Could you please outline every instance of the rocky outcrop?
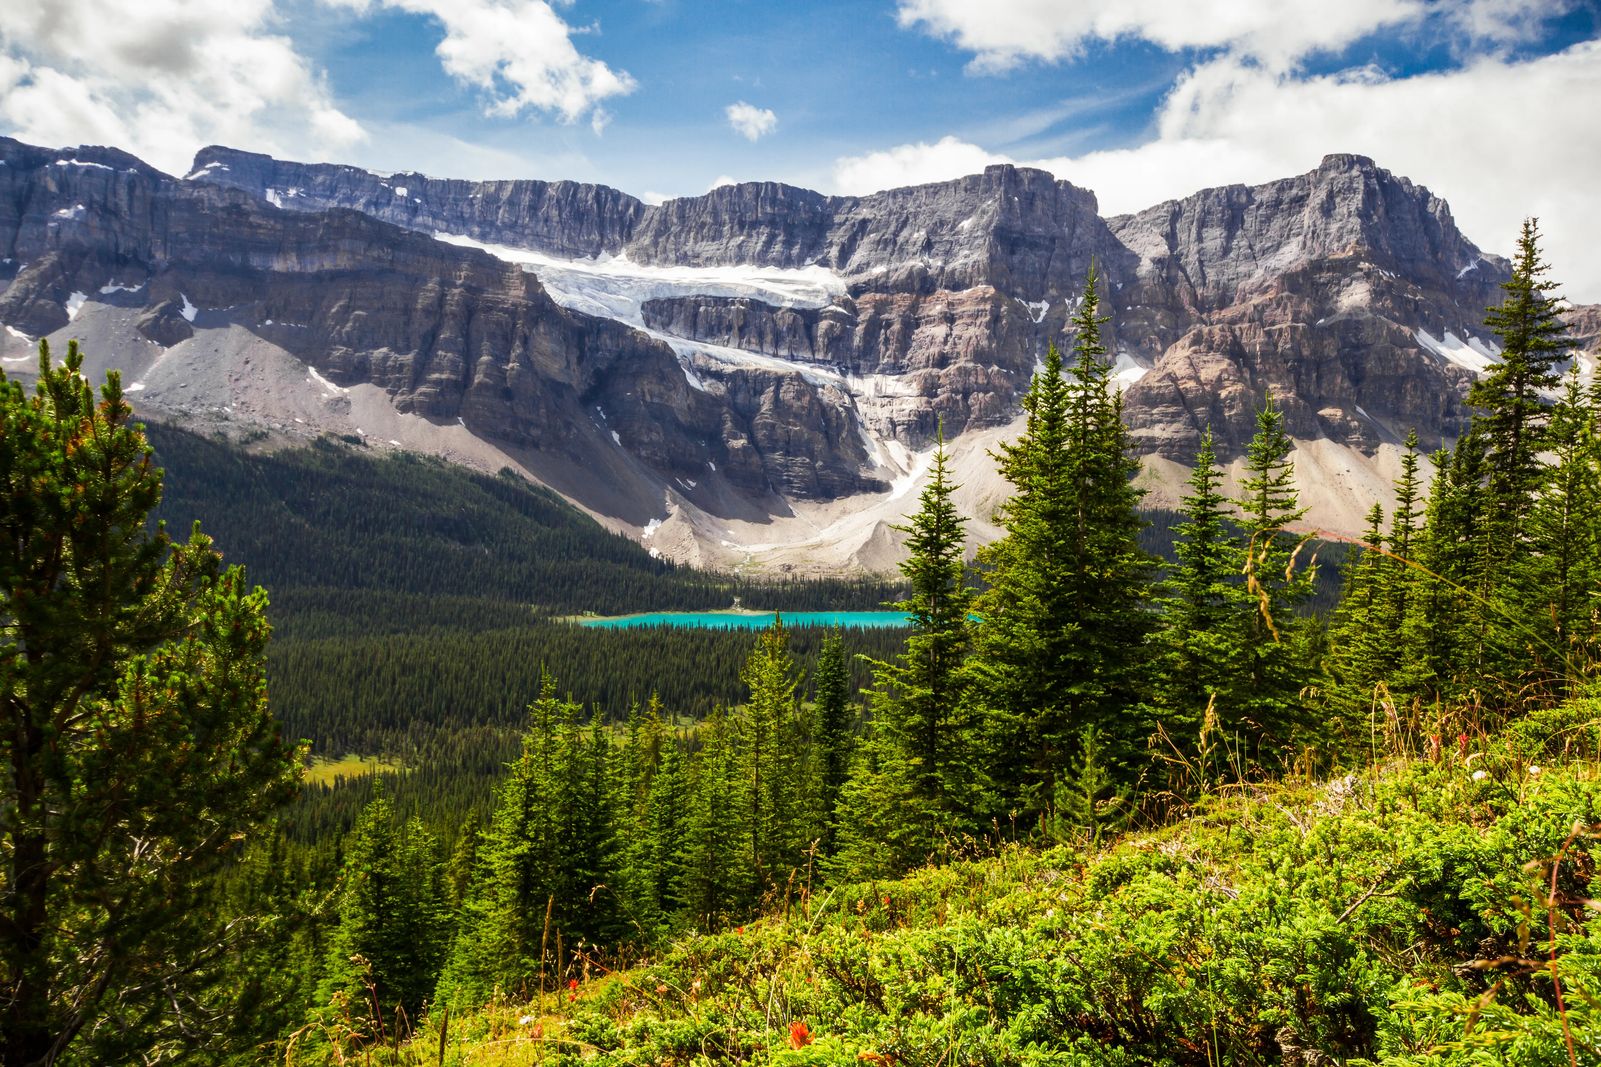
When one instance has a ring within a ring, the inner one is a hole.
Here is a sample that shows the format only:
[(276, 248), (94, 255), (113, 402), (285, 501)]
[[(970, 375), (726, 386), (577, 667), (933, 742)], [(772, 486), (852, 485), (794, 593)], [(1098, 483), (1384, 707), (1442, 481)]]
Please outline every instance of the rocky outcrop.
[(1292, 435), (1327, 438), (1368, 451), (1415, 428), (1430, 447), (1459, 434), (1466, 416), (1461, 400), (1473, 373), (1430, 350), (1419, 336), (1483, 337), (1483, 309), (1498, 299), (1498, 284), (1509, 275), (1505, 260), (1483, 254), (1458, 231), (1445, 202), (1361, 156), (1333, 155), (1312, 172), (1254, 188), (1232, 185), (1110, 220), (1110, 228), (1139, 259), (1136, 277), (1115, 299), (1120, 343), (1154, 362), (1153, 370), (1128, 391), (1126, 408), (1141, 448), (1182, 459), (1192, 454), (1204, 426), (1211, 425), (1225, 454), (1238, 454), (1253, 433), (1254, 413), (1269, 390), (1280, 400)]
[[(197, 159), (196, 180), (229, 182), (257, 190), (295, 188), (299, 207), (360, 206), (406, 226), (447, 229), (552, 255), (618, 253), (634, 263), (682, 267), (825, 268), (838, 274), (849, 296), (827, 307), (785, 307), (754, 300), (691, 294), (647, 301), (643, 321), (662, 334), (824, 368), (837, 374), (871, 432), (916, 448), (926, 444), (942, 421), (951, 435), (1008, 420), (1045, 345), (1071, 343), (1065, 327), (1092, 261), (1103, 278), (1108, 339), (1131, 386), (1125, 407), (1141, 448), (1182, 460), (1192, 454), (1203, 425), (1213, 425), (1225, 455), (1243, 448), (1264, 393), (1278, 395), (1294, 431), (1368, 450), (1414, 426), (1432, 443), (1455, 436), (1465, 416), (1459, 399), (1471, 375), (1419, 338), (1484, 338), (1480, 321), (1507, 272), (1504, 260), (1482, 254), (1456, 227), (1445, 202), (1360, 156), (1331, 155), (1310, 173), (1254, 187), (1229, 186), (1102, 221), (1093, 194), (1039, 171), (1000, 165), (961, 179), (858, 197), (832, 197), (776, 183), (743, 183), (648, 208), (597, 187), (583, 187), (587, 212), (516, 212), (502, 225), (480, 205), (504, 205), (503, 183), (445, 183), (410, 192), (429, 208), (394, 208), (390, 180), (346, 168), (308, 167), (210, 149)], [(457, 206), (433, 205), (436, 197), (456, 197)]]
[[(0, 297), (0, 321), (33, 336), (59, 330), (89, 295), (135, 294), (138, 332), (163, 347), (184, 341), (198, 328), (242, 325), (300, 358), (337, 386), (368, 382), (385, 389), (398, 409), (439, 421), (461, 420), (478, 434), (521, 448), (570, 450), (582, 462), (595, 407), (603, 409), (620, 445), (668, 478), (696, 477), (714, 465), (726, 465), (728, 479), (747, 493), (835, 494), (874, 488), (857, 434), (836, 441), (811, 396), (798, 396), (773, 374), (768, 398), (730, 401), (691, 387), (672, 348), (623, 324), (570, 311), (554, 304), (535, 276), (479, 251), (451, 246), (346, 209), (309, 213), (278, 210), (234, 188), (178, 181), (105, 150), (80, 149), (65, 165), (48, 152), (0, 140), (0, 246), (18, 270)], [(791, 420), (805, 429), (781, 434), (773, 427)]]
[(337, 207), (358, 211), (401, 227), (424, 232), (445, 232), (567, 256), (592, 256), (621, 250), (646, 208), (642, 201), (609, 187), (566, 181), (509, 180), (480, 182), (433, 178), (417, 173), (378, 174), (351, 166), (280, 161), (267, 156), (212, 145), (197, 153), (188, 181), (237, 188), (288, 211), (317, 212)]
[[(298, 356), (336, 386), (373, 383), (400, 409), (522, 449), (563, 453), (581, 470), (586, 449), (616, 445), (677, 493), (698, 493), (705, 506), (778, 514), (789, 500), (826, 500), (872, 490), (908, 472), (942, 426), (947, 437), (1008, 424), (1047, 345), (1071, 345), (1069, 322), (1092, 262), (1099, 272), (1108, 339), (1134, 437), (1141, 450), (1187, 462), (1207, 425), (1227, 457), (1243, 450), (1264, 394), (1276, 396), (1293, 434), (1370, 452), (1416, 428), (1428, 448), (1451, 439), (1465, 423), (1462, 395), (1492, 350), (1481, 320), (1508, 268), (1461, 235), (1444, 201), (1360, 156), (1330, 156), (1309, 173), (1255, 187), (1228, 186), (1103, 221), (1092, 193), (1040, 171), (1001, 165), (957, 180), (841, 198), (776, 183), (742, 183), (652, 206), (611, 188), (562, 181), (467, 182), (278, 160), (217, 147), (202, 151), (188, 179), (174, 179), (111, 149), (47, 151), (0, 139), (0, 321), (32, 337), (61, 329), (86, 302), (118, 301), (142, 341), (170, 348), (212, 330), (244, 328)], [(529, 253), (525, 265), (433, 239), (436, 232)], [(1573, 308), (1569, 320), (1589, 351), (1601, 333), (1594, 309)]]

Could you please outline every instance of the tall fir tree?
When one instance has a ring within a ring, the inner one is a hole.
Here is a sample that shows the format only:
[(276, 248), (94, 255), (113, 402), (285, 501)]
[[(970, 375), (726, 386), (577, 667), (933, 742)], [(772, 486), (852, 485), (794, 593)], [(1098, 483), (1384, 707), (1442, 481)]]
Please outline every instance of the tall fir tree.
[(1473, 560), (1468, 582), (1472, 649), (1465, 669), (1476, 678), (1478, 690), (1494, 702), (1510, 704), (1522, 701), (1531, 668), (1543, 677), (1527, 622), (1519, 616), (1512, 594), (1517, 570), (1530, 551), (1528, 522), (1545, 479), (1544, 460), (1552, 409), (1550, 395), (1559, 382), (1557, 367), (1571, 346), (1546, 263), (1540, 258), (1537, 220), (1525, 220), (1502, 302), (1489, 310), (1485, 323), (1500, 339), (1499, 361), (1469, 389), (1468, 404), (1474, 410), (1468, 434), (1458, 444), (1482, 455), (1474, 530)]
[(1422, 529), (1413, 537), (1416, 583), (1410, 594), (1407, 613), (1402, 622), (1402, 645), (1405, 659), (1417, 679), (1412, 694), (1428, 703), (1453, 701), (1462, 695), (1477, 682), (1473, 667), (1481, 608), (1476, 595), (1482, 509), (1482, 481), (1485, 458), (1482, 438), (1469, 434), (1460, 439), (1451, 450), (1441, 449), (1430, 458), (1435, 474), (1426, 499)]
[[(899, 568), (908, 582), (908, 596), (896, 606), (908, 614), (911, 629), (903, 653), (892, 662), (874, 662), (869, 752), (854, 768), (861, 781), (854, 781), (842, 808), (840, 833), (847, 853), (839, 866), (854, 874), (872, 876), (918, 864), (940, 853), (951, 838), (977, 831), (988, 803), (974, 709), (965, 692), (964, 664), (970, 643), (973, 596), (966, 577), (964, 519), (956, 510), (942, 434), (936, 445), (932, 474), (920, 497), (920, 508), (899, 530), (907, 534), (908, 557)], [(883, 805), (877, 810), (866, 810), (865, 804)]]
[(1303, 661), (1302, 624), (1297, 612), (1314, 591), (1314, 571), (1300, 556), (1308, 538), (1294, 534), (1288, 528), (1304, 519), (1307, 510), (1299, 504), (1291, 458), (1292, 443), (1283, 426), (1283, 415), (1269, 394), (1257, 419), (1257, 431), (1248, 447), (1241, 497), (1237, 501), (1245, 544), (1244, 572), (1256, 605), (1245, 640), (1250, 685), (1239, 708), (1231, 709), (1232, 721), (1225, 720), (1225, 727), (1241, 734), (1256, 730), (1264, 750), (1284, 750), (1295, 727), (1305, 719), (1300, 692), (1308, 679), (1309, 665)]
[(555, 680), (545, 672), (520, 753), (499, 788), (494, 815), (479, 847), (477, 870), (438, 986), (437, 999), (447, 1003), (481, 1002), (497, 989), (522, 996), (552, 981), (572, 951), (584, 941), (613, 943), (621, 937), (620, 902), (611, 885), (616, 873), (614, 789), (609, 776), (610, 740), (604, 728), (583, 729), (578, 704), (557, 698)]
[(1601, 448), (1597, 440), (1594, 409), (1575, 368), (1568, 376), (1562, 396), (1552, 410), (1544, 441), (1551, 462), (1543, 470), (1544, 489), (1531, 508), (1525, 527), (1527, 550), (1512, 562), (1502, 594), (1511, 615), (1535, 629), (1530, 638), (1533, 663), (1539, 672), (1535, 680), (1551, 700), (1564, 698), (1594, 662), (1595, 615), (1601, 583), (1601, 532), (1596, 521), (1601, 515)]
[(750, 697), (736, 716), (746, 797), (749, 872), (754, 897), (759, 900), (764, 892), (782, 882), (789, 872), (801, 864), (801, 853), (814, 839), (813, 802), (807, 794), (805, 744), (796, 694), (798, 682), (785, 628), (780, 618), (761, 633), (740, 673)]
[(1246, 635), (1254, 605), (1241, 580), (1242, 543), (1230, 521), (1231, 505), (1220, 489), (1223, 475), (1217, 464), (1213, 436), (1209, 427), (1203, 434), (1188, 483), (1189, 491), (1180, 502), (1182, 521), (1174, 526), (1175, 562), (1166, 581), (1158, 700), (1171, 741), (1181, 747), (1198, 734), (1206, 708), (1240, 708), (1247, 692)]
[(1033, 818), (1051, 806), (1058, 780), (1080, 759), (1082, 733), (1092, 726), (1099, 731), (1107, 763), (1119, 777), (1137, 775), (1148, 731), (1146, 642), (1150, 632), (1153, 562), (1137, 545), (1143, 521), (1136, 508), (1142, 493), (1132, 482), (1138, 469), (1121, 416), (1121, 397), (1111, 386), (1101, 338), (1097, 278), (1092, 267), (1080, 305), (1073, 318), (1075, 359), (1064, 379), (1060, 354), (1052, 346), (1023, 403), (1027, 416), (1024, 435), (998, 452), (1000, 471), (1016, 490), (995, 516), (1005, 535), (979, 553), (990, 586), (975, 604), (982, 621), (975, 634), (971, 681), (992, 723), (991, 732), (998, 745), (992, 764), (1003, 802)]
[(836, 825), (838, 800), (848, 773), (854, 740), (849, 678), (842, 634), (836, 627), (823, 639), (814, 673), (815, 718), (817, 729), (816, 757), (818, 765), (819, 809), (823, 825), (823, 850), (832, 851)]
[(1523, 223), (1510, 279), (1501, 286), (1506, 294), (1500, 305), (1490, 309), (1484, 323), (1501, 339), (1499, 361), (1469, 389), (1468, 405), (1475, 409), (1471, 432), (1484, 440), (1487, 460), (1483, 530), (1484, 578), (1487, 587), (1499, 579), (1501, 568), (1516, 555), (1523, 541), (1523, 525), (1542, 480), (1542, 458), (1551, 404), (1545, 396), (1559, 384), (1557, 366), (1571, 347), (1557, 297), (1550, 295), (1557, 286), (1545, 276), (1550, 268), (1540, 259), (1538, 223), (1532, 217)]
[(337, 991), (346, 994), (351, 1015), (366, 1019), (369, 1038), (381, 1041), (405, 1021), (416, 1022), (432, 993), (444, 951), (445, 918), (442, 908), (442, 869), (433, 835), (415, 818), (399, 831), (392, 805), (381, 788), (358, 819), (348, 839), (338, 895), (338, 924), (330, 940), (329, 956), (319, 1000), (326, 1004)]
[(745, 794), (749, 786), (741, 772), (741, 759), (733, 723), (727, 711), (719, 707), (698, 726), (699, 746), (690, 765), (689, 802), (683, 849), (675, 892), (690, 926), (709, 931), (749, 912), (757, 902), (749, 858), (751, 845), (747, 822), (748, 801)]
[(1387, 591), (1385, 585), (1387, 573), (1382, 505), (1375, 503), (1368, 513), (1366, 529), (1359, 545), (1350, 546), (1345, 562), (1340, 598), (1330, 620), (1325, 658), (1323, 689), (1334, 712), (1328, 725), (1352, 728), (1365, 719), (1379, 682), (1389, 682), (1391, 640), (1384, 630)]

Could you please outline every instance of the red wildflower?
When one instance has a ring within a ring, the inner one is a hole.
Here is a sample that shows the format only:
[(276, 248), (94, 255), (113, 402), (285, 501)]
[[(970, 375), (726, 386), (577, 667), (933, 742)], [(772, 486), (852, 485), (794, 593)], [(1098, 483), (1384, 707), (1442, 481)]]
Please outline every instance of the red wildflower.
[(812, 1039), (807, 1022), (800, 1020), (791, 1023), (789, 1039), (791, 1047), (798, 1050), (810, 1044)]
[(736, 933), (739, 935), (743, 935), (744, 931), (744, 927), (741, 925), (736, 927)]
[(887, 907), (891, 905), (891, 899), (889, 895), (885, 895), (883, 898), (883, 905)]
[(579, 981), (575, 978), (569, 980), (568, 986), (569, 990), (576, 990), (579, 985)]

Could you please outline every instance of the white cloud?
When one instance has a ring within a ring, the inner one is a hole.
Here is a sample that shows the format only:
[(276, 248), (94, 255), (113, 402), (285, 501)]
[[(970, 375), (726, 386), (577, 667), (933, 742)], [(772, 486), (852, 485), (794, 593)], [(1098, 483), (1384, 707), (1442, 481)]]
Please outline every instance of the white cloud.
[[(1514, 63), (1484, 57), (1456, 70), (1392, 79), (1367, 69), (1314, 78), (1293, 78), (1224, 56), (1185, 74), (1160, 108), (1153, 140), (1133, 148), (1027, 162), (1096, 192), (1104, 215), (1129, 212), (1214, 185), (1256, 183), (1307, 171), (1329, 152), (1365, 153), (1396, 174), (1412, 178), (1449, 202), (1456, 220), (1471, 240), (1492, 251), (1509, 252), (1523, 216), (1539, 216), (1554, 276), (1573, 300), (1601, 302), (1601, 215), (1594, 211), (1594, 177), (1601, 172), (1601, 138), (1593, 136), (1592, 102), (1601, 98), (1601, 42), (1591, 41), (1550, 56)], [(842, 192), (860, 193), (907, 183), (955, 177), (1008, 158), (952, 138), (837, 160), (833, 183)]]
[(1344, 0), (1232, 0), (1225, 4), (1197, 3), (1193, 0), (1000, 0), (898, 0), (898, 20), (903, 27), (920, 29), (975, 54), (974, 66), (981, 71), (1004, 70), (1026, 60), (1052, 61), (1074, 56), (1089, 42), (1139, 38), (1175, 52), (1184, 49), (1222, 49), (1253, 57), (1279, 69), (1312, 52), (1336, 50), (1381, 30), (1433, 20), (1452, 35), (1501, 42), (1520, 38), (1543, 17), (1570, 6), (1571, 0)]
[(1231, 0), (1226, 4), (1203, 4), (1188, 0), (1123, 0), (1113, 5), (1096, 0), (899, 0), (898, 17), (902, 27), (919, 28), (975, 53), (979, 69), (1004, 69), (1026, 59), (1055, 60), (1076, 54), (1088, 41), (1139, 38), (1169, 49), (1233, 47), (1265, 59), (1284, 61), (1314, 50), (1339, 47), (1385, 26), (1418, 18), (1426, 8), (1420, 0), (1345, 0), (1333, 5), (1324, 0)]
[(749, 141), (754, 142), (775, 129), (777, 124), (777, 116), (771, 109), (759, 108), (744, 101), (740, 101), (728, 106), (725, 111), (730, 127)]
[(49, 145), (86, 142), (115, 144), (170, 172), (183, 173), (197, 147), (219, 141), (266, 152), (304, 154), (340, 151), (364, 138), (362, 127), (335, 105), (325, 83), (287, 38), (273, 32), (272, 0), (232, 0), (224, 5), (195, 0), (143, 0), (133, 11), (121, 0), (51, 0), (47, 3), (0, 5), (0, 128), (22, 140)]
[(614, 70), (602, 61), (579, 53), (571, 38), (580, 31), (567, 24), (546, 0), (324, 0), (329, 4), (365, 13), (378, 6), (434, 18), (445, 33), (436, 50), (444, 70), (459, 82), (483, 93), (486, 115), (512, 118), (528, 111), (547, 113), (573, 124), (588, 115), (597, 135), (611, 118), (599, 105), (606, 99), (631, 93), (637, 84), (627, 72)]
[(854, 157), (841, 158), (834, 165), (834, 187), (839, 193), (859, 195), (885, 189), (947, 180), (980, 171), (992, 163), (1015, 162), (1006, 156), (990, 152), (952, 136), (948, 136), (932, 144), (924, 142), (903, 145)]
[(741, 180), (730, 176), (726, 174), (722, 174), (717, 177), (708, 185), (706, 190), (708, 193), (720, 187), (740, 184)]

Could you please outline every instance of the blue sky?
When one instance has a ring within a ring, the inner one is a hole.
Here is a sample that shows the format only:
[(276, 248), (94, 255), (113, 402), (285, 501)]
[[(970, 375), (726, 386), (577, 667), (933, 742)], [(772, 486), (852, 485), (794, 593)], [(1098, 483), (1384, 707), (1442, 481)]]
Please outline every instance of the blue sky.
[(999, 160), (1038, 165), (1098, 193), (1104, 212), (1128, 211), (1209, 185), (1267, 180), (1311, 168), (1326, 151), (1358, 151), (1446, 196), (1469, 235), (1490, 250), (1506, 250), (1524, 214), (1541, 215), (1557, 274), (1580, 300), (1601, 300), (1601, 225), (1592, 206), (1601, 167), (1601, 16), (1597, 0), (1128, 0), (612, 0), (144, 0), (49, 0), (0, 9), (0, 130), (40, 144), (115, 143), (179, 174), (200, 144), (219, 142), (293, 158), (335, 160), (449, 176), (568, 178), (604, 182), (649, 199), (700, 193), (721, 180), (775, 179), (844, 194), (955, 176)]

